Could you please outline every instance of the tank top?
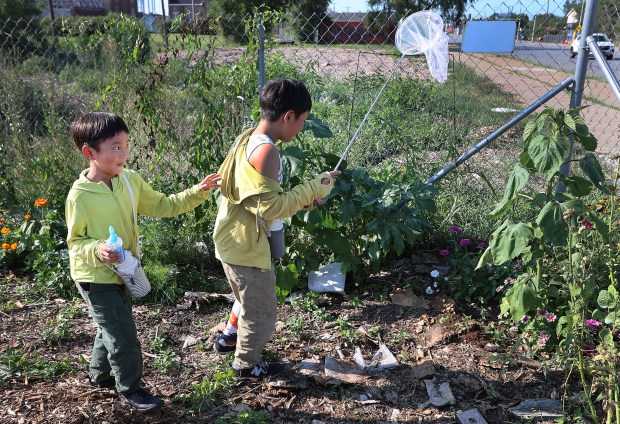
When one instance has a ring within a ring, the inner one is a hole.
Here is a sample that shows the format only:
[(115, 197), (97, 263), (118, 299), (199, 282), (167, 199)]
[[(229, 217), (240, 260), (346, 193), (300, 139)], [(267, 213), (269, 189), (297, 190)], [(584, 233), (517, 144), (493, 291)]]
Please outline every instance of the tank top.
[[(267, 135), (263, 134), (256, 134), (249, 137), (248, 143), (246, 149), (246, 159), (250, 160), (249, 159), (254, 150), (259, 146), (263, 144), (270, 144), (275, 146), (275, 143)], [(277, 231), (283, 229), (283, 222), (279, 219), (275, 219), (272, 223), (269, 228), (270, 231)], [(282, 161), (278, 150), (279, 163), (279, 167), (277, 179), (278, 183), (282, 183), (283, 174)]]

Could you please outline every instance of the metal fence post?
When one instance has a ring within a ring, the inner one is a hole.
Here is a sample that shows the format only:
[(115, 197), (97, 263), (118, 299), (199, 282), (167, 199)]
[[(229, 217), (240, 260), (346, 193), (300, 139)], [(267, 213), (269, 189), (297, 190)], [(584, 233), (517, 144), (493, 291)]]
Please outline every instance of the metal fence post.
[(261, 92), (265, 82), (264, 54), (264, 46), (265, 30), (263, 20), (263, 15), (259, 13), (258, 18), (258, 35), (259, 39), (258, 62), (258, 84), (259, 93)]
[[(571, 96), (569, 108), (574, 108), (581, 105), (585, 83), (588, 58), (587, 45), (586, 38), (593, 32), (598, 4), (598, 0), (586, 0), (584, 20), (579, 45), (579, 51), (576, 60), (575, 76), (574, 78), (575, 82)], [(570, 165), (574, 151), (574, 137), (569, 135), (570, 143), (570, 152), (567, 161), (561, 166), (560, 171), (563, 175), (570, 175)], [(559, 186), (560, 190), (563, 187)]]

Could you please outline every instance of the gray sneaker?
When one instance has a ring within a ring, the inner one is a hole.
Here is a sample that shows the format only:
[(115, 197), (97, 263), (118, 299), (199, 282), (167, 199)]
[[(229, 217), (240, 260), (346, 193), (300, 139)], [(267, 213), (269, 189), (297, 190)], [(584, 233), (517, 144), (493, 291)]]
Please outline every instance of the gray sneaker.
[(122, 397), (126, 403), (140, 412), (148, 414), (153, 413), (157, 411), (164, 405), (164, 401), (157, 397), (152, 395), (143, 389), (140, 389), (135, 392), (129, 395), (122, 395)]

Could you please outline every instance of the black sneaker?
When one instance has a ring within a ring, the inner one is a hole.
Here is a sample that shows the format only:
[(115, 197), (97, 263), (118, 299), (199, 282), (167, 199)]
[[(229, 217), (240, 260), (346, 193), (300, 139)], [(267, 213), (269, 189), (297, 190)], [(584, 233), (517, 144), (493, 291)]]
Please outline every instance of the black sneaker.
[(237, 334), (226, 335), (220, 332), (216, 337), (214, 344), (214, 349), (216, 353), (223, 354), (227, 354), (236, 351)]
[(143, 389), (140, 389), (135, 392), (129, 395), (123, 395), (122, 397), (124, 401), (134, 408), (143, 413), (153, 413), (160, 409), (163, 406), (164, 402), (163, 400), (157, 397), (152, 395)]
[(256, 381), (273, 378), (281, 374), (285, 369), (285, 365), (281, 363), (267, 363), (262, 361), (252, 367), (239, 369), (233, 367), (233, 371), (238, 380)]
[(93, 380), (89, 378), (89, 382), (92, 387), (104, 389), (102, 388), (111, 388), (115, 387), (115, 377), (111, 376), (107, 378), (107, 379), (99, 381), (93, 381)]

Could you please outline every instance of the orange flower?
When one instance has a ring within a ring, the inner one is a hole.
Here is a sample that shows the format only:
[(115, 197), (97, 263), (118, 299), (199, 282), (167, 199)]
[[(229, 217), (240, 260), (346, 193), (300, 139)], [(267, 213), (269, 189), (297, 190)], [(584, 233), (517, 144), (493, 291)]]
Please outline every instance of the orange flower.
[(1, 234), (7, 234), (11, 233), (11, 230), (9, 228), (5, 227), (3, 227), (0, 231)]
[(39, 199), (35, 200), (34, 205), (36, 207), (43, 207), (47, 205), (49, 200), (42, 198)]
[(24, 217), (25, 220), (29, 220), (33, 217), (29, 214), (26, 214)]
[(2, 248), (6, 250), (10, 249), (11, 246), (7, 243), (2, 243)]
[(16, 250), (18, 246), (18, 244), (16, 243), (12, 243), (10, 246), (12, 250)]

